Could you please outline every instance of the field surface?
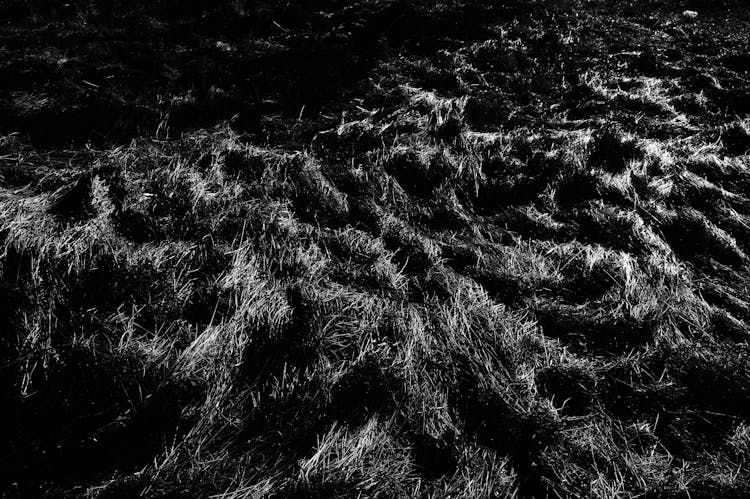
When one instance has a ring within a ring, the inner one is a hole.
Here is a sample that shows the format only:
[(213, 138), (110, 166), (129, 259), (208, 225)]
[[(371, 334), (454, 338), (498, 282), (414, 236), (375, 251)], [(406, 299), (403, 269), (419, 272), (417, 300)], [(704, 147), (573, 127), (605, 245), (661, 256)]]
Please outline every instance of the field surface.
[(750, 498), (750, 3), (746, 1), (598, 0), (287, 0), (5, 0), (0, 2), (0, 407), (0, 493), (3, 497), (422, 498), (558, 497)]

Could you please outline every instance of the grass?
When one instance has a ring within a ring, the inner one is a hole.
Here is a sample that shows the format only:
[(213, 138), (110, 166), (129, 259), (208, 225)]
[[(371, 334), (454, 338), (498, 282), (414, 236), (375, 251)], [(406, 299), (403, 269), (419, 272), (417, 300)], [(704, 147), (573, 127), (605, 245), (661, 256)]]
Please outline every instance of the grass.
[[(2, 4), (0, 154), (0, 395), (7, 421), (0, 435), (0, 489), (6, 497), (578, 497), (746, 497), (750, 492), (749, 384), (750, 184), (747, 55), (748, 8), (742, 2), (474, 1), (115, 2), (18, 0)], [(686, 7), (699, 11), (695, 20), (681, 16)]]

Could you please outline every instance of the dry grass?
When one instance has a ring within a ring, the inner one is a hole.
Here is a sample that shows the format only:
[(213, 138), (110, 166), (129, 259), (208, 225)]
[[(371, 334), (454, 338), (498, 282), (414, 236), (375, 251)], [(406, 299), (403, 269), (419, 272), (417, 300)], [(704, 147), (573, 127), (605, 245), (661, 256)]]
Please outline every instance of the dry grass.
[(4, 54), (0, 134), (0, 398), (9, 420), (0, 439), (1, 491), (9, 497), (214, 497), (223, 499), (301, 497), (744, 497), (750, 494), (750, 351), (748, 347), (750, 315), (750, 177), (748, 109), (739, 105), (748, 86), (745, 48), (747, 8), (702, 9), (696, 21), (683, 19), (679, 2), (337, 2), (156, 2), (137, 12), (122, 3), (106, 11), (95, 3), (22, 1), (2, 6)]

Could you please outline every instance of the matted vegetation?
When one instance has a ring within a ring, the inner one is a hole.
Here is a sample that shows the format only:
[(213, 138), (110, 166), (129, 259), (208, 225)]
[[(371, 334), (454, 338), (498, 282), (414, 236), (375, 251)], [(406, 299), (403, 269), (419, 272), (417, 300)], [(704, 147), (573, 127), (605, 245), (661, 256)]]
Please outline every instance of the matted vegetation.
[[(467, 0), (117, 1), (8, 0), (0, 5), (0, 330), (0, 399), (6, 419), (0, 441), (0, 490), (9, 497), (211, 497), (227, 499), (273, 497), (747, 497), (750, 493), (750, 197), (750, 39), (748, 2)], [(697, 19), (681, 15), (686, 7), (698, 10)]]

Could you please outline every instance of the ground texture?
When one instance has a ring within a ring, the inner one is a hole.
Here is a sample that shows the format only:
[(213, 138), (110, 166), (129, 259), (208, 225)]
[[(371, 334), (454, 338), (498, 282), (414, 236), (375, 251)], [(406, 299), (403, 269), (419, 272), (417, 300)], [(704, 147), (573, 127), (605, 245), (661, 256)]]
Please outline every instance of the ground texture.
[(746, 1), (353, 1), (5, 0), (0, 6), (0, 397), (5, 422), (0, 433), (0, 488), (7, 497), (414, 497), (748, 497), (750, 493), (750, 79), (750, 7)]

